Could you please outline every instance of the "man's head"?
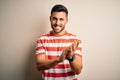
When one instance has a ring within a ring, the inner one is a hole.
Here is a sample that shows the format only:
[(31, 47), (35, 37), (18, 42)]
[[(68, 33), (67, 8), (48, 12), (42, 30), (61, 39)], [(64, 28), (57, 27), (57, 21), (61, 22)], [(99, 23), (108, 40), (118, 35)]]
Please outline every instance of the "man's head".
[(54, 6), (53, 7), (51, 11), (51, 16), (53, 12), (65, 12), (67, 17), (68, 15), (68, 11), (66, 7), (63, 5), (59, 4)]
[(60, 34), (65, 31), (65, 26), (68, 21), (68, 11), (66, 7), (62, 5), (56, 5), (52, 8), (51, 13), (50, 19), (52, 30), (53, 28), (54, 33), (59, 34)]

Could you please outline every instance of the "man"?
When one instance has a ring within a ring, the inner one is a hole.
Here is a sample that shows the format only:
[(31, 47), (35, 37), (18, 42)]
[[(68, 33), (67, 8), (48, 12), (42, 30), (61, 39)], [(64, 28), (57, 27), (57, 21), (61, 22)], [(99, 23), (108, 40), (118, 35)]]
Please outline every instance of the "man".
[(50, 20), (52, 29), (53, 30), (48, 33), (49, 34), (45, 34), (38, 38), (37, 42), (36, 53), (37, 65), (37, 69), (42, 72), (42, 76), (43, 80), (78, 80), (78, 79), (77, 75), (81, 72), (82, 66), (82, 56), (81, 49), (82, 51), (81, 44), (81, 40), (76, 36), (70, 33), (69, 33), (65, 30), (65, 26), (68, 21), (68, 11), (66, 7), (62, 5), (56, 5), (52, 8), (51, 13)]

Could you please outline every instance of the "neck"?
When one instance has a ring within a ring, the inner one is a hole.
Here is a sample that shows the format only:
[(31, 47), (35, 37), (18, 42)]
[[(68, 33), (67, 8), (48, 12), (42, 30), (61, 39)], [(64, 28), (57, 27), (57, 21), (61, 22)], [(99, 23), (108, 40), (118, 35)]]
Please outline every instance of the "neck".
[(61, 36), (65, 34), (66, 32), (66, 30), (61, 31), (63, 32), (57, 33), (56, 34), (53, 30), (53, 34), (56, 36)]

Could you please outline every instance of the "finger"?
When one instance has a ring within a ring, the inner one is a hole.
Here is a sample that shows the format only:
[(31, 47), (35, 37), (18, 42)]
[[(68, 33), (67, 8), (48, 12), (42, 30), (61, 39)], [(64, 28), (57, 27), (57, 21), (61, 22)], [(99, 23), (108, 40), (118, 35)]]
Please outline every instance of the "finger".
[(79, 44), (79, 40), (75, 40), (75, 48), (77, 48)]
[(70, 52), (72, 52), (73, 48), (73, 46), (70, 47)]
[(76, 49), (77, 45), (77, 41), (75, 41), (73, 47), (73, 51)]
[(71, 58), (73, 54), (72, 55), (73, 52), (72, 47), (71, 45), (69, 53), (67, 54), (67, 58)]
[(77, 47), (79, 45), (80, 41), (81, 40), (77, 40)]

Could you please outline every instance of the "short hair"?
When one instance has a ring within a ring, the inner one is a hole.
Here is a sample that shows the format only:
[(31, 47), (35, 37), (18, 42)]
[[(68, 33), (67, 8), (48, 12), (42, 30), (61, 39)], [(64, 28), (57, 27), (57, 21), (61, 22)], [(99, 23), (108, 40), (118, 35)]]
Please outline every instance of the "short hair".
[(54, 6), (53, 7), (51, 11), (51, 16), (53, 12), (65, 12), (68, 17), (68, 10), (67, 9), (64, 5), (58, 4)]

